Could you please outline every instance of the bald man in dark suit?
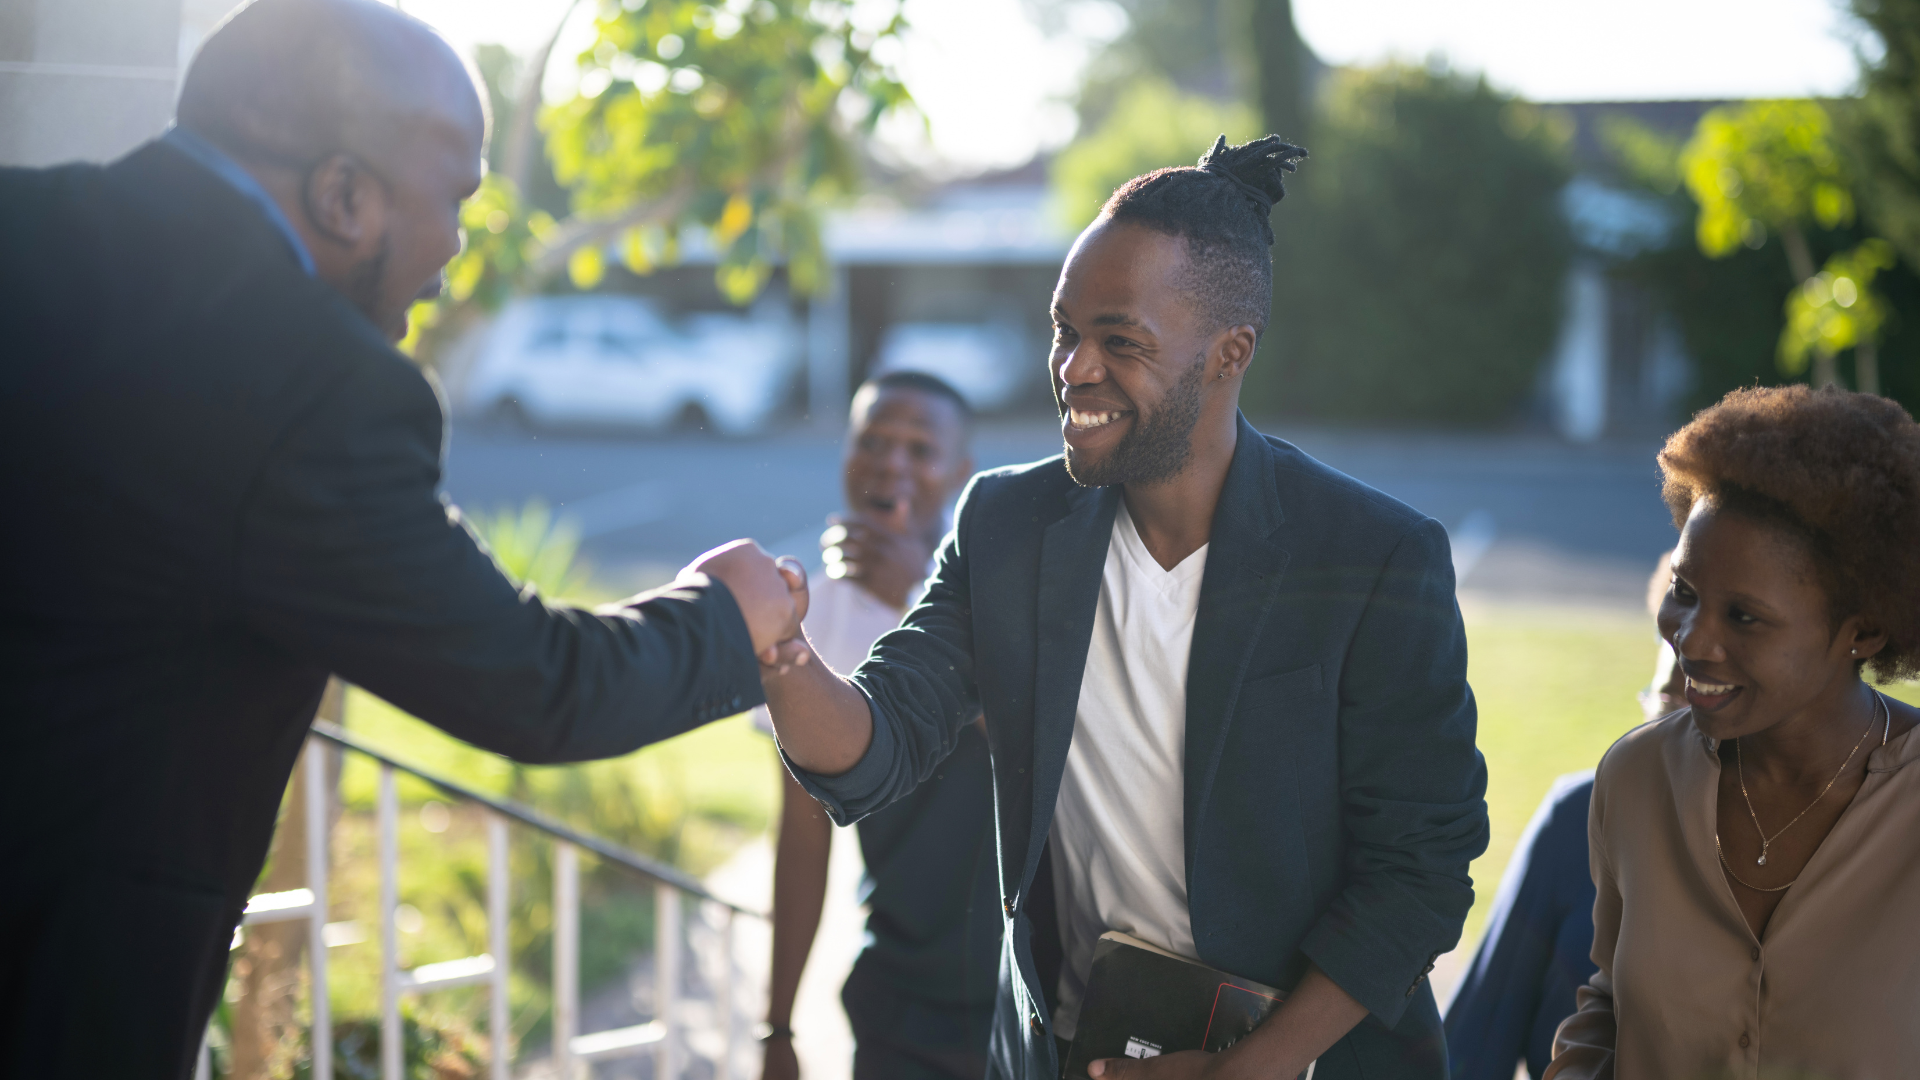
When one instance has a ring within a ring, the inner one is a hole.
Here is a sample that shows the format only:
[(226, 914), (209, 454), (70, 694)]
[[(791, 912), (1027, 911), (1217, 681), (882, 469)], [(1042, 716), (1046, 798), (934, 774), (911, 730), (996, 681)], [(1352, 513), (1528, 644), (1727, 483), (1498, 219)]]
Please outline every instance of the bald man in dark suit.
[(479, 183), (485, 114), (459, 58), (427, 27), (371, 0), (258, 0), (212, 34), (187, 74), (175, 129), (111, 165), (0, 171), (0, 323), (8, 390), (0, 402), (6, 561), (15, 578), (0, 600), (0, 660), (11, 776), (0, 799), (0, 1076), (184, 1077), (224, 981), (228, 943), (266, 854), (280, 797), (326, 679), (335, 673), (475, 744), (532, 763), (617, 755), (762, 702), (758, 656), (797, 632), (796, 608), (771, 560), (748, 541), (715, 550), (667, 587), (594, 612), (551, 605), (509, 582), (438, 494), (445, 423), (434, 387), (394, 348), (413, 300), (437, 292), (442, 266), (459, 249), (458, 208)]

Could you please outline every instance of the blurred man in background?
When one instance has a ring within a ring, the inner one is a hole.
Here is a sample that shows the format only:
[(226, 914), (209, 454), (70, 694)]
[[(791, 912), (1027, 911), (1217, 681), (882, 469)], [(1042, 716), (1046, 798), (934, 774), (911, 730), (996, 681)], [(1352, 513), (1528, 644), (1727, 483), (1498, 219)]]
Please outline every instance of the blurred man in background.
[(771, 560), (748, 542), (716, 550), (668, 587), (596, 613), (552, 607), (508, 581), (438, 495), (444, 422), (434, 388), (391, 343), (404, 333), (410, 303), (438, 293), (442, 267), (459, 248), (458, 208), (480, 181), (486, 118), (470, 77), (448, 45), (424, 25), (372, 0), (262, 0), (235, 13), (203, 46), (184, 79), (176, 129), (112, 165), (0, 171), (0, 322), (10, 388), (0, 403), (0, 445), (12, 463), (0, 492), (13, 517), (1, 553), (17, 573), (0, 606), (0, 650), (13, 777), (0, 801), (0, 1076), (184, 1077), (225, 979), (228, 945), (268, 848), (281, 795), (330, 672), (466, 739), (525, 761), (555, 762), (616, 755), (761, 702), (758, 653), (797, 633), (796, 607)]
[[(1576, 1009), (1576, 993), (1598, 969), (1591, 957), (1596, 890), (1589, 867), (1588, 821), (1595, 773), (1591, 768), (1557, 777), (1524, 832), (1502, 878), (1484, 936), (1445, 1020), (1452, 1076), (1459, 1080), (1512, 1080), (1517, 1062), (1523, 1062), (1532, 1077), (1541, 1077), (1551, 1059), (1554, 1031)], [(1662, 638), (1657, 645), (1655, 675), (1639, 696), (1643, 721), (1650, 722), (1686, 706), (1684, 683), (1672, 646)], [(1670, 552), (1662, 555), (1647, 586), (1647, 609), (1655, 616), (1671, 584)]]
[[(854, 1080), (978, 1080), (986, 1071), (986, 1049), (997, 982), (1000, 924), (993, 857), (992, 776), (984, 730), (978, 723), (968, 728), (928, 782), (900, 802), (857, 823), (866, 872), (861, 898), (868, 907), (867, 938), (842, 993), (856, 1041)], [(821, 659), (837, 671), (850, 672), (864, 660), (875, 639), (896, 627), (920, 591), (947, 525), (947, 508), (973, 470), (968, 445), (972, 414), (964, 398), (937, 377), (897, 371), (868, 381), (854, 397), (843, 475), (847, 511), (823, 536), (828, 574), (813, 583), (805, 627)], [(793, 1080), (800, 1075), (791, 1025), (797, 988), (820, 921), (833, 829), (824, 809), (782, 768), (783, 803), (775, 867), (774, 934), (764, 1080)], [(765, 708), (755, 710), (755, 722), (773, 734)]]

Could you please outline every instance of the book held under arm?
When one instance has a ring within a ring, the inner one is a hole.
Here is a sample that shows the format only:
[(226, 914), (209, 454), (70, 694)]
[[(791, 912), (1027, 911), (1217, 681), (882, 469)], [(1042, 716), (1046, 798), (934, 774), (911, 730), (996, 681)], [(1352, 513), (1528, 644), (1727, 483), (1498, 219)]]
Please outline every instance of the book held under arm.
[[(1103, 933), (1095, 947), (1084, 998), (1064, 1073), (1067, 1080), (1088, 1080), (1088, 1066), (1095, 1060), (1120, 1057), (1145, 1058), (1186, 1050), (1222, 1051), (1250, 1033), (1276, 1009), (1286, 995), (1272, 987), (1214, 969), (1198, 961), (1182, 957), (1118, 931)], [(1315, 1068), (1310, 1065), (1301, 1080), (1311, 1080)]]

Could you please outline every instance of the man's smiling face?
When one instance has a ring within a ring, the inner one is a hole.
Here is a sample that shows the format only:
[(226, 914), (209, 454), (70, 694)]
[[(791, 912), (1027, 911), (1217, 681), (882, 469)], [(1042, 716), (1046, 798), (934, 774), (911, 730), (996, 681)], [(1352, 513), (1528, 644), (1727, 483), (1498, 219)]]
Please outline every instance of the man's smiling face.
[(1068, 470), (1077, 483), (1090, 487), (1165, 481), (1181, 473), (1191, 455), (1193, 430), (1201, 412), (1209, 336), (1180, 281), (1187, 260), (1186, 241), (1139, 226), (1102, 220), (1083, 233), (1068, 256), (1053, 298), (1054, 335), (1050, 363), (1051, 380), (1062, 420)]

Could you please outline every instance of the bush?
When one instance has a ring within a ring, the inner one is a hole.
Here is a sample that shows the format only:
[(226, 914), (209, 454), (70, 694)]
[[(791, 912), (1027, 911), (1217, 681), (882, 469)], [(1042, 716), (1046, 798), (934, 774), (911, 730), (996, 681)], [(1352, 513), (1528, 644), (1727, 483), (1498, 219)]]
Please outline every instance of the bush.
[(1561, 322), (1563, 281), (1574, 244), (1557, 199), (1570, 174), (1565, 123), (1553, 114), (1492, 90), (1483, 80), (1438, 69), (1392, 65), (1338, 72), (1316, 122), (1312, 154), (1288, 198), (1276, 209), (1276, 309), (1246, 394), (1249, 409), (1330, 419), (1476, 425), (1507, 419), (1533, 388)]
[(1118, 98), (1109, 114), (1089, 135), (1075, 141), (1056, 157), (1050, 169), (1050, 181), (1059, 216), (1075, 231), (1088, 225), (1114, 190), (1134, 177), (1163, 167), (1193, 165), (1217, 135), (1224, 134), (1232, 144), (1258, 137), (1258, 120), (1251, 108), (1182, 92), (1165, 79), (1149, 76), (1131, 84)]

